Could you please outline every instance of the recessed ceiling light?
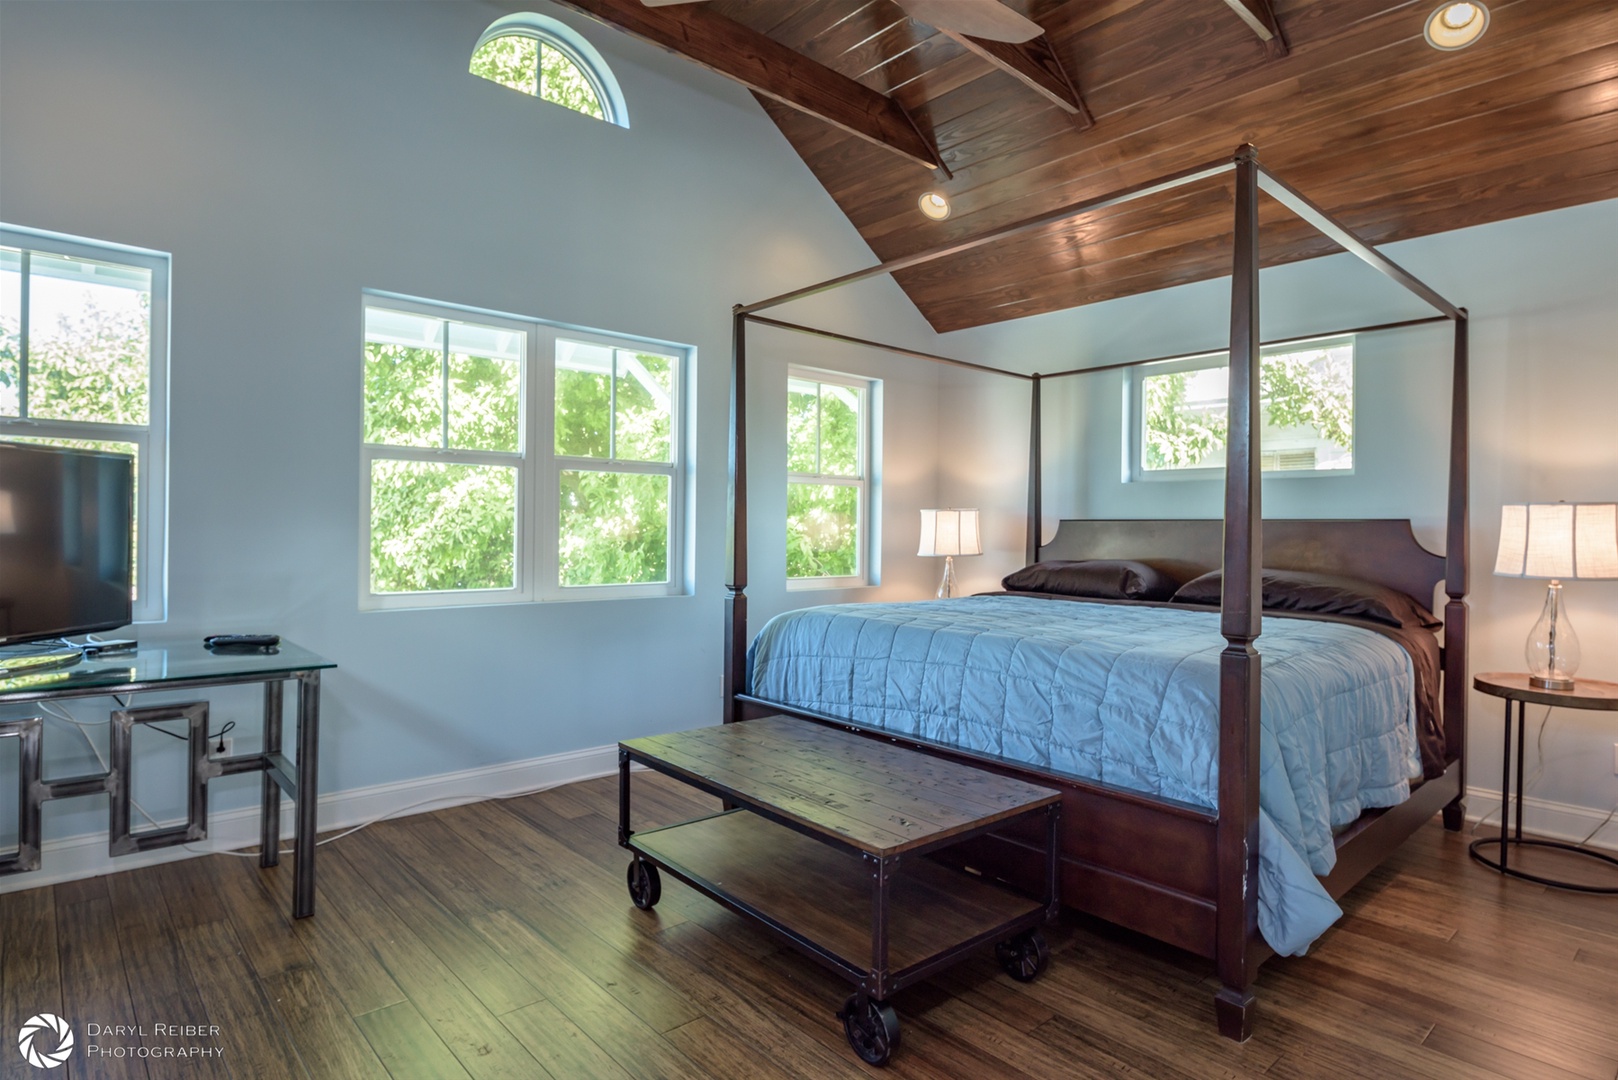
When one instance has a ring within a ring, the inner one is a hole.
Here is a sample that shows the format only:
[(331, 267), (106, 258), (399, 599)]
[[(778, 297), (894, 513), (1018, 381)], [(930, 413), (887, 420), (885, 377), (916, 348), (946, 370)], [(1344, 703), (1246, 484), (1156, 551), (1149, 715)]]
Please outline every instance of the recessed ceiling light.
[(929, 191), (920, 196), (918, 200), (918, 205), (922, 213), (931, 220), (943, 220), (949, 217), (951, 208), (948, 198), (944, 193), (937, 191)]
[(1489, 24), (1489, 11), (1482, 2), (1473, 1), (1442, 4), (1429, 15), (1425, 25), (1424, 34), (1427, 41), (1431, 46), (1442, 51), (1454, 51), (1471, 45), (1483, 35)]

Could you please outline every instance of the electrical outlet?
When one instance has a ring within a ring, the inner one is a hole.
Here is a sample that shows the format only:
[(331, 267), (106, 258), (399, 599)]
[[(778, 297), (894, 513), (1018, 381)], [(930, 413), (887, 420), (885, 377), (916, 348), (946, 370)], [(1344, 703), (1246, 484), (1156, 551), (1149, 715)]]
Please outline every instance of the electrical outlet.
[[(227, 736), (223, 738), (213, 738), (209, 740), (209, 756), (215, 758), (227, 758), (233, 755), (233, 738)], [(223, 750), (219, 749), (222, 744)]]

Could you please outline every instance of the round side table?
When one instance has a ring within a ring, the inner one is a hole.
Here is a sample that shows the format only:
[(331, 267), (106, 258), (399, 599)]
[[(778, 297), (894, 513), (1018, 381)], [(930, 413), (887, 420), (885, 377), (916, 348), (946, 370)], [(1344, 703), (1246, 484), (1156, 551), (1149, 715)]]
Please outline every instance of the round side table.
[[(1534, 846), (1568, 851), (1618, 867), (1618, 858), (1595, 850), (1559, 841), (1525, 838), (1523, 834), (1523, 788), (1526, 705), (1530, 703), (1565, 708), (1618, 712), (1618, 683), (1580, 678), (1573, 690), (1559, 691), (1532, 686), (1526, 673), (1487, 673), (1474, 676), (1473, 689), (1506, 700), (1502, 776), (1501, 836), (1474, 840), (1468, 849), (1473, 858), (1503, 874), (1557, 888), (1595, 894), (1618, 895), (1618, 887), (1600, 887), (1567, 882), (1536, 875), (1510, 866), (1510, 849), (1520, 846)], [(1511, 809), (1512, 737), (1513, 702), (1516, 706), (1517, 735), (1515, 756), (1516, 798), (1514, 835), (1508, 835), (1508, 813)], [(1487, 856), (1480, 849), (1493, 845), (1499, 847), (1498, 861)]]

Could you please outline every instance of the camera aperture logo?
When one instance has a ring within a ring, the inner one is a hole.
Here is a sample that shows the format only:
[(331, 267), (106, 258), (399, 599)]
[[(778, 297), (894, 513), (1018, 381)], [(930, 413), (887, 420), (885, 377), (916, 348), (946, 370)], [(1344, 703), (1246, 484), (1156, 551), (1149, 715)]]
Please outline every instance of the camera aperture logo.
[(32, 1017), (23, 1024), (18, 1037), (20, 1053), (30, 1065), (42, 1069), (53, 1069), (67, 1063), (75, 1044), (74, 1035), (67, 1022), (54, 1014), (42, 1013)]

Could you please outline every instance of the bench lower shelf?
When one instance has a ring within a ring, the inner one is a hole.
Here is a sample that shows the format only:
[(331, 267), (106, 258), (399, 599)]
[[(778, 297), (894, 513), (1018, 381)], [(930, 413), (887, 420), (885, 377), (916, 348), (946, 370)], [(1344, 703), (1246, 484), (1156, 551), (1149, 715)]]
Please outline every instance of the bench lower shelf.
[[(668, 827), (633, 833), (628, 847), (712, 898), (767, 925), (809, 955), (865, 987), (873, 974), (873, 864), (740, 809)], [(918, 856), (902, 861), (891, 881), (888, 921), (888, 989), (897, 989), (941, 967), (968, 950), (1040, 924), (1046, 919), (1046, 904)]]

